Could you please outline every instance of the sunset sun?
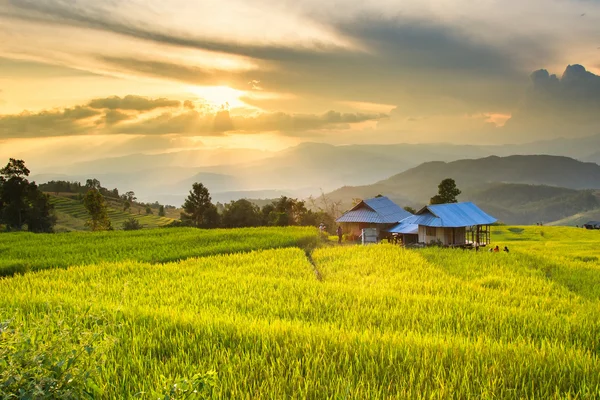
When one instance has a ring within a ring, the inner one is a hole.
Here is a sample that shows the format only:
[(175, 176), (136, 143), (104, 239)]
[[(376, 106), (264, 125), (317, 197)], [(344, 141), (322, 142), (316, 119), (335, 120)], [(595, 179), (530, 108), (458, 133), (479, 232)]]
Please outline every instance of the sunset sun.
[(245, 95), (245, 92), (226, 86), (187, 86), (187, 92), (198, 97), (197, 101), (201, 103), (205, 102), (208, 107), (213, 109), (228, 108), (235, 108), (248, 107), (240, 98)]

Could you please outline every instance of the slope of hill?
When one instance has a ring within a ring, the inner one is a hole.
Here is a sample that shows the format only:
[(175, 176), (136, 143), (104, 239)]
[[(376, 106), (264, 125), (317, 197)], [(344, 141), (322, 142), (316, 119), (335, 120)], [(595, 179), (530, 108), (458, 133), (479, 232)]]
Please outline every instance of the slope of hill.
[(550, 222), (546, 225), (557, 226), (581, 226), (589, 221), (596, 221), (600, 220), (600, 207), (594, 209), (577, 213), (569, 216), (565, 218)]
[[(75, 200), (60, 196), (50, 195), (50, 201), (54, 206), (57, 218), (56, 231), (76, 231), (87, 230), (85, 224), (89, 216), (88, 212), (80, 201)], [(114, 229), (121, 229), (123, 222), (132, 217), (138, 220), (144, 228), (154, 228), (166, 225), (173, 221), (173, 219), (154, 215), (148, 215), (124, 212), (109, 206), (108, 214)]]
[(599, 206), (598, 199), (595, 194), (588, 190), (580, 190), (600, 188), (600, 166), (594, 163), (586, 163), (565, 157), (532, 155), (528, 156), (490, 157), (473, 160), (462, 160), (448, 163), (440, 162), (429, 162), (371, 185), (350, 187), (343, 187), (329, 194), (331, 200), (342, 201), (345, 206), (349, 206), (353, 198), (366, 198), (381, 194), (387, 195), (399, 204), (419, 207), (426, 203), (437, 191), (437, 186), (442, 179), (452, 177), (463, 192), (458, 200), (464, 201), (473, 200), (482, 208), (505, 222), (526, 224), (541, 221), (552, 221), (562, 219), (574, 214), (591, 210)]

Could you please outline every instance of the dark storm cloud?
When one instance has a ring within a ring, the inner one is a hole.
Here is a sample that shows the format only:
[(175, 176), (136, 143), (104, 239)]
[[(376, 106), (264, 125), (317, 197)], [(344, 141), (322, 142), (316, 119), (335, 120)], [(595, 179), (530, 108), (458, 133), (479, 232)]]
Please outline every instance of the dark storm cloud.
[(87, 124), (92, 117), (97, 116), (100, 112), (84, 106), (78, 106), (73, 108), (69, 108), (62, 110), (52, 110), (35, 113), (26, 112), (15, 115), (0, 115), (0, 138), (26, 138), (56, 136), (63, 136), (83, 133), (87, 128)]
[(178, 107), (181, 103), (176, 100), (172, 100), (164, 98), (153, 99), (145, 97), (132, 95), (128, 95), (124, 97), (114, 96), (106, 98), (100, 98), (92, 100), (88, 105), (90, 108), (97, 109), (123, 110), (142, 111), (149, 111), (157, 108), (172, 107)]
[(560, 133), (564, 135), (580, 135), (600, 132), (600, 77), (588, 71), (582, 65), (569, 65), (560, 78), (556, 75), (552, 75), (546, 70), (538, 70), (531, 74), (531, 82), (524, 97), (505, 126), (506, 132), (522, 133), (526, 132), (531, 135), (544, 136), (554, 133)]

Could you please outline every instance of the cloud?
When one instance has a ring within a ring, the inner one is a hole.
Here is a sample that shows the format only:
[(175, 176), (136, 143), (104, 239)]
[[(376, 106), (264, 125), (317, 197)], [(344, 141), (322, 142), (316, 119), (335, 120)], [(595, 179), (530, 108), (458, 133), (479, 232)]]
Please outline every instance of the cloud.
[(600, 77), (588, 71), (582, 65), (568, 65), (561, 78), (544, 69), (536, 71), (531, 74), (531, 82), (522, 99), (505, 125), (505, 134), (520, 135), (526, 133), (530, 139), (557, 136), (581, 136), (598, 133), (600, 129)]
[[(257, 113), (251, 116), (231, 115), (229, 110), (223, 109), (213, 112), (210, 107), (201, 107), (190, 101), (181, 102), (164, 98), (152, 99), (132, 95), (121, 98), (116, 96), (103, 99), (95, 99), (85, 105), (62, 109), (47, 110), (36, 113), (26, 112), (18, 114), (0, 116), (0, 139), (84, 135), (88, 134), (99, 135), (119, 134), (213, 136), (235, 131), (245, 133), (279, 132), (283, 134), (287, 134), (318, 130), (342, 129), (350, 129), (353, 124), (384, 119), (387, 115), (379, 113), (343, 113), (332, 111), (320, 114)], [(169, 107), (169, 111), (158, 114), (156, 110)]]
[(73, 135), (80, 134), (93, 126), (92, 117), (97, 116), (101, 112), (84, 106), (77, 106), (72, 108), (67, 108), (63, 110), (50, 110), (37, 113), (24, 112), (16, 115), (4, 115), (0, 116), (0, 138), (24, 138)]
[(117, 110), (107, 110), (105, 113), (103, 122), (108, 126), (111, 126), (130, 119), (134, 118), (128, 114), (122, 112)]
[(206, 113), (192, 110), (181, 113), (164, 113), (159, 116), (147, 119), (136, 123), (124, 124), (115, 130), (115, 133), (144, 134), (182, 134), (198, 136), (222, 135), (227, 132), (258, 133), (277, 131), (284, 135), (295, 135), (299, 133), (320, 130), (341, 130), (350, 129), (353, 124), (369, 121), (375, 121), (388, 117), (384, 114), (346, 113), (331, 111), (321, 114), (260, 113), (253, 116), (232, 116), (228, 110), (221, 110), (214, 113)]
[(153, 110), (157, 108), (172, 107), (178, 107), (181, 103), (176, 100), (170, 100), (165, 98), (151, 99), (146, 97), (131, 95), (129, 95), (122, 98), (117, 96), (114, 96), (106, 98), (94, 99), (88, 105), (88, 107), (95, 109), (123, 110), (146, 111)]

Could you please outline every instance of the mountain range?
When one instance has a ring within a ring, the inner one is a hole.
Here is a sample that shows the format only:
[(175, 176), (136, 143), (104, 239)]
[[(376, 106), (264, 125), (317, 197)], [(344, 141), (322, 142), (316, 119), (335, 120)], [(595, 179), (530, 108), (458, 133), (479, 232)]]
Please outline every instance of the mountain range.
[(341, 201), (343, 206), (349, 207), (352, 199), (372, 197), (381, 194), (388, 196), (399, 204), (418, 208), (428, 203), (429, 199), (437, 193), (437, 186), (444, 178), (453, 178), (462, 192), (459, 201), (474, 201), (483, 209), (506, 223), (517, 224), (527, 224), (539, 222), (550, 222), (566, 218), (578, 213), (600, 210), (600, 165), (560, 156), (533, 155), (503, 157), (493, 156), (472, 160), (461, 160), (447, 163), (443, 162), (429, 162), (369, 185), (343, 187), (328, 194), (333, 201)]
[[(189, 150), (158, 154), (138, 154), (49, 167), (42, 174), (34, 172), (33, 179), (40, 183), (51, 180), (71, 180), (83, 182), (92, 177), (100, 180), (103, 186), (123, 191), (134, 190), (141, 201), (181, 205), (193, 182), (203, 182), (209, 189), (214, 201), (226, 202), (240, 198), (266, 199), (284, 195), (302, 198), (328, 191), (347, 204), (354, 197), (366, 197), (370, 194), (389, 191), (395, 199), (405, 205), (422, 205), (433, 195), (440, 180), (447, 177), (454, 177), (463, 191), (461, 198), (482, 201), (508, 221), (531, 221), (522, 215), (528, 212), (517, 212), (512, 205), (507, 212), (502, 211), (502, 205), (475, 196), (506, 190), (521, 192), (531, 190), (514, 186), (502, 188), (502, 184), (542, 185), (575, 190), (600, 188), (600, 177), (597, 170), (600, 159), (600, 135), (575, 139), (558, 139), (519, 145), (486, 146), (443, 144), (337, 145), (318, 143), (305, 143), (279, 151), (266, 151), (242, 149), (211, 149)], [(538, 193), (566, 196), (566, 192), (546, 193), (541, 187)], [(549, 217), (541, 214), (540, 218), (547, 222)], [(558, 214), (550, 213), (551, 219)]]

